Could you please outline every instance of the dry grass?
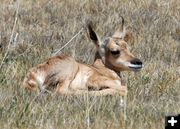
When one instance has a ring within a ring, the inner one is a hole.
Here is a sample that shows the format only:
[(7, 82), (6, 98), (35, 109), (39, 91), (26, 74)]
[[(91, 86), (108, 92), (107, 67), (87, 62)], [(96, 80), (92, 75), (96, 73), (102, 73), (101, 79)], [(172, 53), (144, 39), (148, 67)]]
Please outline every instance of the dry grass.
[[(33, 66), (43, 61), (54, 53), (73, 37), (85, 24), (87, 20), (91, 19), (96, 25), (96, 30), (101, 38), (112, 34), (116, 25), (118, 24), (120, 15), (125, 16), (126, 24), (133, 32), (135, 36), (135, 43), (131, 50), (135, 54), (142, 59), (145, 65), (141, 72), (135, 75), (133, 73), (123, 72), (123, 78), (129, 88), (127, 111), (127, 129), (164, 129), (164, 116), (169, 113), (180, 113), (180, 20), (180, 1), (176, 0), (154, 0), (150, 1), (142, 0), (115, 0), (111, 1), (107, 0), (76, 0), (72, 1), (68, 0), (21, 0), (18, 5), (18, 0), (0, 0), (0, 68), (0, 128), (9, 129), (15, 128), (42, 129), (75, 128), (82, 129), (87, 128), (87, 119), (90, 115), (90, 128), (97, 129), (118, 129), (122, 127), (122, 119), (123, 121), (122, 109), (119, 105), (120, 101), (120, 97), (116, 96), (110, 97), (92, 97), (84, 96), (70, 97), (50, 95), (39, 96), (35, 93), (31, 94), (26, 91), (21, 87), (21, 83), (28, 69)], [(94, 56), (95, 48), (87, 37), (84, 31), (79, 35), (65, 48), (60, 52), (71, 55), (81, 62), (85, 62), (91, 64)]]

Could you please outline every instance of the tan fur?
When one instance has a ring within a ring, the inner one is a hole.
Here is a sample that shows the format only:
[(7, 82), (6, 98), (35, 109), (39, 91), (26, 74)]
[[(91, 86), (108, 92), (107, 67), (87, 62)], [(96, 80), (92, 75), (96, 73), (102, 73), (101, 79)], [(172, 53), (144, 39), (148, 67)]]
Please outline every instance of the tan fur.
[[(74, 58), (68, 56), (62, 55), (58, 55), (50, 58), (43, 63), (38, 65), (31, 69), (29, 71), (26, 77), (25, 77), (23, 85), (27, 88), (35, 91), (39, 91), (44, 92), (44, 91), (54, 89), (57, 93), (66, 94), (81, 94), (87, 92), (94, 95), (106, 95), (119, 94), (123, 96), (127, 94), (127, 87), (121, 85), (121, 80), (117, 73), (126, 70), (134, 70), (134, 68), (128, 68), (130, 67), (125, 65), (127, 64), (134, 67), (138, 66), (135, 61), (135, 65), (130, 63), (132, 60), (136, 59), (129, 51), (127, 47), (127, 41), (128, 41), (127, 37), (123, 37), (116, 35), (118, 34), (118, 30), (115, 33), (116, 37), (111, 37), (107, 40), (105, 45), (99, 40), (96, 34), (92, 29), (90, 25), (88, 29), (90, 37), (97, 46), (97, 51), (94, 63), (93, 65), (89, 65), (77, 62)], [(119, 54), (112, 54), (114, 51), (117, 52), (119, 51)], [(125, 39), (123, 39), (126, 38), (126, 42)]]

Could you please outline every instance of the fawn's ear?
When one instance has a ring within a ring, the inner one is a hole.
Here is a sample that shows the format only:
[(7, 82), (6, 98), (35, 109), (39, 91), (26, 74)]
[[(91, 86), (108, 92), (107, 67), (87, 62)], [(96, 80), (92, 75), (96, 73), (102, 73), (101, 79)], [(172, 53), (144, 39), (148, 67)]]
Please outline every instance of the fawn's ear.
[(121, 17), (122, 21), (121, 23), (117, 28), (112, 37), (117, 38), (124, 38), (125, 36), (126, 31), (124, 25), (124, 19), (125, 18)]
[(120, 38), (124, 40), (125, 41), (130, 44), (134, 44), (134, 38), (132, 33), (128, 31), (126, 31), (126, 29), (124, 25), (124, 19), (125, 18), (121, 17), (122, 21), (121, 25), (118, 26), (116, 31), (114, 33), (112, 37), (116, 38)]
[(132, 33), (133, 32), (126, 32), (123, 38), (125, 42), (126, 41), (129, 45), (133, 45), (134, 43), (134, 37)]
[(87, 27), (89, 38), (93, 41), (97, 48), (98, 47), (102, 44), (101, 43), (96, 33), (93, 29), (91, 24), (88, 24)]

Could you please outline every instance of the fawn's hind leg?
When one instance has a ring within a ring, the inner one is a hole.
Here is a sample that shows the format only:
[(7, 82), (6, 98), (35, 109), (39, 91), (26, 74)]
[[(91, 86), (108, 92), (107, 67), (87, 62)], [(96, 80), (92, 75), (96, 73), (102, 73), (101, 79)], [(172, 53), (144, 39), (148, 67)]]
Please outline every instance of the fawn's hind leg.
[(72, 93), (69, 88), (69, 86), (71, 82), (71, 79), (70, 81), (67, 77), (63, 82), (58, 83), (57, 86), (56, 93), (65, 94), (72, 94)]
[(114, 89), (109, 88), (100, 90), (98, 91), (89, 91), (90, 94), (99, 96), (103, 96), (110, 95), (119, 94), (121, 96), (126, 96), (127, 94), (127, 87), (125, 86), (119, 86), (122, 88), (120, 90)]

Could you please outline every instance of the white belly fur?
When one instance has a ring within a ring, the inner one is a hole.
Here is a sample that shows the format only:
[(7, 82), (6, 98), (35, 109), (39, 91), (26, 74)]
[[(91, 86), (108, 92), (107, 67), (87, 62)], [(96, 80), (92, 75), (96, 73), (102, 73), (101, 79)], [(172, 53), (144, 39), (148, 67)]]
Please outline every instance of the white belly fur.
[(70, 88), (72, 88), (74, 90), (88, 90), (87, 84), (86, 86), (88, 80), (90, 76), (90, 72), (89, 72), (86, 70), (80, 69), (82, 70), (79, 70), (77, 74), (76, 75), (76, 76), (72, 82), (71, 81)]

